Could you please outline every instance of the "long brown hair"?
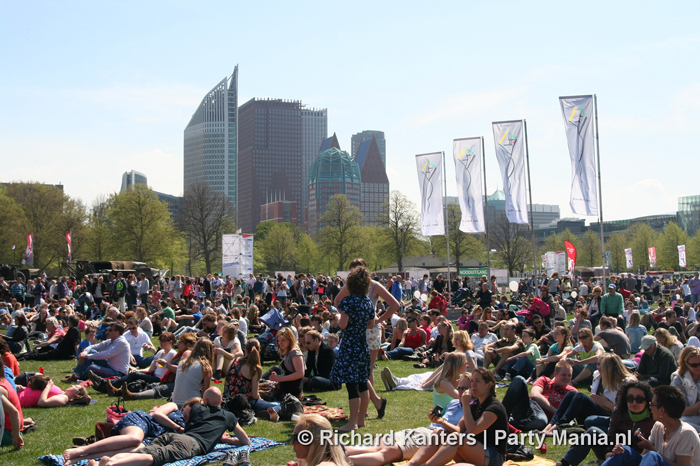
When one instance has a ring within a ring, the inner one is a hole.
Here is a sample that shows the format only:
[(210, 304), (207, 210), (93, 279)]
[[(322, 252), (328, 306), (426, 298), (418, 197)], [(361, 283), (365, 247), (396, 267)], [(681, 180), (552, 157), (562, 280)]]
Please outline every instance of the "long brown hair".
[(245, 350), (246, 354), (241, 360), (241, 364), (244, 364), (248, 366), (251, 372), (251, 379), (262, 376), (262, 368), (260, 354), (260, 341), (252, 338), (247, 341)]
[(210, 372), (214, 361), (214, 348), (213, 344), (209, 339), (203, 338), (204, 339), (198, 340), (187, 359), (181, 363), (182, 372), (186, 372), (192, 364), (197, 360), (201, 362), (203, 372)]

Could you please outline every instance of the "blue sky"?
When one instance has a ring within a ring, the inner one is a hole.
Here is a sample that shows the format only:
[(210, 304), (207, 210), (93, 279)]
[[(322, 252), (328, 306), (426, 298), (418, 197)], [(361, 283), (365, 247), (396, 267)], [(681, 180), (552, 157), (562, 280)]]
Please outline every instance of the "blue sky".
[(454, 2), (375, 1), (331, 2), (38, 1), (24, 2), (1, 0), (0, 39), (4, 67), (0, 79), (0, 154), (4, 162), (0, 181), (25, 180), (64, 184), (66, 192), (90, 204), (97, 196), (118, 190), (123, 171), (134, 169), (144, 172), (155, 190), (181, 195), (183, 175), (183, 130), (204, 94), (239, 65), (240, 104), (253, 97), (299, 99), (309, 106), (328, 108), (330, 133), (337, 132), (342, 148), (349, 151), (351, 134), (367, 129), (384, 130), (387, 138), (387, 164), (391, 187), (419, 201), (414, 154), (445, 150), (448, 160), (448, 195), (455, 195), (454, 168), (450, 159), (453, 138), (485, 136), (488, 192), (502, 186), (493, 147), (491, 121), (527, 118), (534, 203), (560, 204), (563, 216), (572, 216), (568, 206), (571, 170), (558, 99), (559, 95), (598, 94), (604, 213), (609, 220), (676, 211), (678, 196), (698, 194), (696, 161), (697, 129), (700, 125), (699, 2), (526, 2), (522, 1)]

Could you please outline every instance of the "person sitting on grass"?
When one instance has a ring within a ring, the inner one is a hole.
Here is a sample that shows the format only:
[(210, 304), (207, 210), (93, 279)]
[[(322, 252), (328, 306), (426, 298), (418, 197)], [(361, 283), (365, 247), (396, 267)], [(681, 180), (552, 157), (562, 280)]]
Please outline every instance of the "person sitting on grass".
[(401, 359), (405, 356), (410, 356), (414, 353), (415, 349), (426, 344), (427, 340), (427, 335), (425, 331), (418, 326), (418, 320), (414, 317), (410, 317), (406, 319), (409, 328), (403, 333), (401, 341), (394, 349), (385, 352), (385, 359), (390, 359), (392, 360)]
[(121, 377), (127, 374), (128, 372), (131, 353), (129, 345), (123, 334), (125, 329), (123, 325), (119, 323), (114, 323), (109, 326), (107, 334), (108, 339), (96, 345), (90, 346), (79, 355), (78, 364), (74, 370), (74, 374), (64, 379), (64, 382), (71, 382), (86, 378), (89, 372), (104, 377), (116, 376)]
[(593, 331), (589, 328), (583, 328), (578, 330), (578, 340), (579, 344), (574, 348), (567, 360), (573, 366), (575, 379), (572, 382), (573, 386), (586, 381), (591, 378), (597, 366), (599, 358), (605, 353), (604, 349), (601, 344), (594, 340)]
[(573, 350), (573, 339), (571, 338), (570, 329), (561, 325), (557, 325), (553, 332), (553, 338), (555, 343), (550, 346), (545, 357), (537, 360), (536, 369), (535, 373), (536, 377), (545, 376), (550, 376), (554, 370), (555, 366), (559, 361), (566, 360), (568, 356)]
[(140, 410), (128, 412), (112, 429), (110, 436), (91, 444), (65, 450), (63, 455), (66, 465), (85, 459), (90, 459), (102, 456), (111, 456), (121, 453), (131, 451), (141, 445), (146, 445), (152, 443), (153, 439), (167, 432), (183, 432), (187, 421), (183, 413), (190, 407), (196, 404), (202, 404), (202, 398), (196, 397), (187, 401), (183, 406), (182, 410), (178, 410), (176, 403), (166, 403), (165, 405), (153, 408), (149, 413)]
[[(414, 429), (406, 429), (394, 434), (393, 442), (387, 444), (382, 441), (376, 446), (346, 447), (346, 453), (354, 466), (381, 466), (385, 464), (411, 460), (417, 453), (422, 457), (431, 458), (441, 446), (436, 444), (421, 445), (417, 438), (427, 438), (434, 433), (438, 434), (442, 431), (449, 433), (460, 431), (458, 425), (463, 417), (463, 408), (461, 396), (450, 402), (440, 415), (432, 410), (428, 412), (428, 417), (431, 423), (427, 428), (421, 427)], [(465, 373), (460, 376), (457, 390), (460, 394), (471, 386), (471, 373)]]
[(260, 355), (260, 342), (256, 339), (249, 339), (246, 345), (246, 352), (245, 356), (238, 358), (230, 365), (225, 378), (225, 382), (226, 394), (231, 397), (240, 394), (244, 394), (253, 410), (257, 413), (266, 411), (268, 416), (271, 421), (275, 422), (279, 420), (278, 414), (281, 405), (272, 403), (262, 399), (259, 392), (259, 385), (262, 374), (262, 369)]
[(700, 439), (694, 428), (680, 419), (685, 407), (683, 396), (679, 389), (671, 386), (659, 386), (652, 389), (653, 397), (650, 405), (652, 417), (656, 422), (652, 428), (650, 436), (646, 438), (640, 433), (634, 433), (639, 447), (643, 449), (641, 454), (630, 447), (625, 445), (616, 445), (608, 458), (602, 465), (607, 466), (635, 466), (646, 465), (697, 466), (700, 462)]
[(71, 315), (68, 319), (68, 323), (69, 327), (67, 332), (60, 328), (58, 321), (55, 317), (50, 317), (46, 319), (47, 330), (49, 333), (49, 339), (45, 342), (39, 344), (31, 351), (24, 353), (18, 354), (18, 360), (53, 360), (72, 359), (76, 357), (76, 349), (80, 342), (81, 338), (81, 333), (78, 327), (81, 320), (75, 315)]
[(495, 367), (493, 372), (501, 377), (505, 376), (505, 371), (501, 372), (509, 357), (522, 353), (524, 350), (524, 346), (522, 340), (516, 336), (516, 326), (511, 322), (504, 324), (502, 330), (503, 338), (492, 344), (487, 345), (484, 349), (484, 367), (488, 368), (492, 362)]
[(4, 424), (4, 428), (2, 431), (2, 437), (0, 441), (0, 446), (5, 446), (12, 445), (18, 450), (22, 448), (24, 442), (20, 433), (24, 425), (24, 419), (21, 406), (18, 395), (8, 379), (5, 376), (4, 365), (0, 359), (0, 395), (2, 399), (2, 407), (4, 411), (4, 420), (0, 424)]
[(220, 380), (227, 371), (229, 366), (234, 359), (241, 357), (243, 353), (239, 339), (237, 338), (238, 326), (228, 323), (223, 328), (221, 336), (217, 336), (214, 340), (215, 365), (214, 378)]
[(26, 387), (17, 384), (17, 391), (20, 402), (22, 408), (30, 408), (39, 407), (43, 408), (60, 407), (79, 402), (81, 399), (90, 402), (86, 387), (78, 385), (72, 385), (64, 391), (59, 387), (55, 386), (53, 382), (49, 376), (42, 374), (38, 374), (31, 377), (28, 382)]
[[(129, 465), (158, 466), (208, 454), (220, 441), (234, 445), (249, 445), (250, 441), (247, 435), (240, 425), (235, 415), (221, 408), (222, 398), (221, 391), (215, 387), (211, 387), (204, 392), (203, 396), (204, 404), (195, 404), (182, 410), (187, 422), (186, 427), (182, 433), (167, 433), (157, 437), (151, 444), (128, 453), (120, 453), (111, 457), (103, 456), (99, 462), (93, 460), (89, 462), (89, 466), (106, 466)], [(242, 461), (239, 457), (238, 464), (249, 463), (249, 458)], [(235, 437), (228, 436), (226, 430), (235, 432)]]
[(541, 358), (540, 352), (535, 340), (535, 331), (532, 329), (523, 329), (521, 337), (524, 347), (524, 351), (515, 355), (508, 357), (504, 366), (506, 372), (505, 380), (510, 380), (516, 376), (528, 377), (535, 368), (537, 360)]

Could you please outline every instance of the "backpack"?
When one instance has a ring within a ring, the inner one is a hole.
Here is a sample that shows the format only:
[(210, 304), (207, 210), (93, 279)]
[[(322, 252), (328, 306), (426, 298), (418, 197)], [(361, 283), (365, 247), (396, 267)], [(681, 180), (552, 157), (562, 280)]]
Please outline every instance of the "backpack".
[(304, 414), (304, 407), (300, 400), (296, 397), (288, 393), (285, 393), (284, 397), (280, 404), (280, 410), (279, 414), (281, 420), (291, 420), (293, 415), (300, 415)]

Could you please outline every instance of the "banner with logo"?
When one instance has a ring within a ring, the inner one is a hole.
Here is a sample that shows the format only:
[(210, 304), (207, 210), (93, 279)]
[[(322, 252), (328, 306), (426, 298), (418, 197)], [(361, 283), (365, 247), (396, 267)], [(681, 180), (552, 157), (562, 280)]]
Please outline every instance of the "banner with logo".
[(572, 179), (570, 201), (570, 207), (575, 214), (591, 216), (598, 216), (598, 200), (596, 186), (596, 163), (594, 143), (593, 122), (594, 105), (592, 95), (586, 96), (560, 97), (560, 103), (565, 126), (568, 146), (572, 168)]
[(648, 250), (648, 256), (649, 260), (650, 268), (654, 268), (657, 266), (656, 253), (656, 248), (654, 247), (649, 247)]
[(604, 253), (604, 267), (607, 268), (612, 271), (612, 258), (611, 251), (607, 250)]
[(567, 253), (563, 252), (554, 252), (550, 251), (545, 253), (544, 258), (544, 262), (546, 273), (549, 278), (554, 272), (558, 272), (561, 275), (567, 273)]
[(416, 161), (419, 184), (421, 195), (421, 234), (424, 236), (444, 235), (443, 188), (443, 181), (442, 168), (443, 155), (439, 152), (435, 153), (416, 155)]
[(528, 224), (527, 182), (525, 168), (523, 124), (522, 120), (498, 122), (492, 124), (496, 153), (503, 180), (506, 203), (506, 214), (510, 223), (523, 224)]
[(568, 272), (571, 276), (573, 276), (575, 268), (577, 257), (577, 251), (574, 245), (571, 242), (564, 240), (565, 245), (567, 258)]
[(26, 265), (31, 266), (33, 265), (33, 234), (28, 234), (27, 239), (27, 245), (25, 253), (25, 257), (22, 262), (22, 263)]
[(686, 254), (686, 252), (685, 245), (679, 245), (678, 247), (677, 245), (679, 260), (679, 266), (682, 267), (687, 267)]
[(624, 250), (626, 259), (626, 268), (629, 269), (633, 269), (633, 264), (632, 249), (628, 248)]
[(453, 143), (453, 151), (458, 197), (462, 216), (459, 229), (466, 233), (480, 233), (485, 232), (485, 225), (483, 201), (483, 190), (482, 181), (483, 177), (482, 156), (482, 137), (455, 139)]
[(250, 273), (253, 273), (253, 247), (254, 235), (250, 234), (228, 234), (222, 236), (222, 273), (224, 276), (229, 275), (234, 279), (247, 279)]
[(66, 232), (67, 248), (67, 259), (69, 263), (72, 261), (72, 237), (70, 232), (68, 232), (67, 234)]

